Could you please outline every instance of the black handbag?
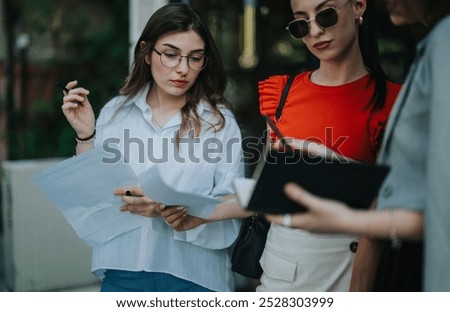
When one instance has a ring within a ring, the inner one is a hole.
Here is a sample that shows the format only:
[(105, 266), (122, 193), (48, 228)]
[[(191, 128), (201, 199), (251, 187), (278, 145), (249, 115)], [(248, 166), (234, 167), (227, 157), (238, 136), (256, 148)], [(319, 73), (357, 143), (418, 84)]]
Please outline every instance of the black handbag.
[(261, 277), (263, 271), (259, 263), (262, 254), (265, 247), (266, 239), (270, 224), (265, 218), (257, 214), (254, 215), (243, 220), (238, 237), (236, 241), (231, 260), (232, 266), (232, 270), (237, 273), (246, 277), (257, 279)]
[[(232, 271), (249, 278), (258, 279), (261, 277), (263, 271), (259, 261), (264, 250), (268, 231), (270, 227), (270, 223), (262, 216), (257, 213), (252, 216), (244, 219), (241, 225), (240, 231), (236, 240), (231, 260), (232, 266)], [(277, 109), (275, 115), (275, 120), (280, 120), (285, 101), (292, 83), (295, 78), (295, 75), (290, 75), (285, 86)]]

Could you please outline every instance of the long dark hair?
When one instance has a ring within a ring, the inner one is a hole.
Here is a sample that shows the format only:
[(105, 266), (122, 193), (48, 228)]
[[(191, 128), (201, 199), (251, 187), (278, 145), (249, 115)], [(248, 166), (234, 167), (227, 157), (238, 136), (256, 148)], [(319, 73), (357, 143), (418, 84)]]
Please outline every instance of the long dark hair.
[(377, 39), (375, 31), (373, 27), (371, 19), (373, 18), (374, 8), (370, 1), (367, 1), (367, 8), (363, 17), (364, 21), (359, 28), (359, 43), (364, 63), (371, 75), (375, 83), (375, 89), (370, 102), (369, 105), (373, 110), (382, 109), (385, 104), (387, 93), (387, 85), (388, 77), (381, 66)]
[[(131, 72), (127, 78), (125, 84), (119, 93), (129, 100), (135, 96), (149, 81), (153, 80), (151, 73), (145, 60), (145, 56), (150, 53), (153, 49), (157, 40), (164, 35), (171, 33), (182, 32), (193, 30), (205, 41), (205, 53), (208, 58), (208, 64), (200, 73), (195, 83), (187, 93), (186, 104), (181, 108), (182, 121), (178, 135), (178, 139), (194, 127), (194, 135), (197, 136), (201, 128), (201, 120), (196, 110), (198, 104), (201, 99), (206, 100), (211, 106), (219, 118), (218, 122), (214, 125), (217, 132), (225, 126), (225, 119), (218, 106), (218, 104), (228, 105), (224, 95), (227, 82), (225, 70), (219, 53), (213, 38), (207, 27), (198, 13), (195, 9), (188, 5), (180, 3), (173, 3), (164, 6), (159, 9), (151, 16), (138, 40), (134, 49), (134, 59)], [(139, 45), (143, 41), (147, 43), (143, 46)]]

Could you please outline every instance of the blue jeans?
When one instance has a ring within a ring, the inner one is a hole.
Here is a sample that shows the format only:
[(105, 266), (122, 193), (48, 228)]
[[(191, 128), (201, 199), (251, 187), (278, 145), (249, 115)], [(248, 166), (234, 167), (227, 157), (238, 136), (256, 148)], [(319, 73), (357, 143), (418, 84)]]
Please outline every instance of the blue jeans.
[(101, 291), (104, 292), (210, 292), (210, 290), (192, 282), (174, 276), (170, 274), (157, 272), (148, 272), (142, 271), (138, 272), (119, 270), (106, 270)]

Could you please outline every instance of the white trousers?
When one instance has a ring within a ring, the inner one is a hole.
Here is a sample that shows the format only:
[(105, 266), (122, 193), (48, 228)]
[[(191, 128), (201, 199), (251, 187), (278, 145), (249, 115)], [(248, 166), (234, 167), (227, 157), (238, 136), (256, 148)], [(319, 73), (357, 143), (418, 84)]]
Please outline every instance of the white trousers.
[(351, 276), (354, 253), (349, 245), (359, 240), (357, 236), (343, 235), (315, 234), (305, 231), (272, 224), (267, 237), (266, 247), (260, 260), (263, 271), (260, 284), (255, 291), (292, 292), (299, 292), (308, 291), (315, 292), (338, 291), (348, 291)]

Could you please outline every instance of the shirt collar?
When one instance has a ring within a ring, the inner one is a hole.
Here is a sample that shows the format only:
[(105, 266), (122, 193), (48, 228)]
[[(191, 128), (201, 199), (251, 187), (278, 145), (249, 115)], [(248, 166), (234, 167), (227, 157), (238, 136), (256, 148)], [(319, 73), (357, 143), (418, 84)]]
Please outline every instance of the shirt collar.
[(207, 111), (208, 112), (213, 112), (213, 109), (210, 104), (203, 99), (202, 98), (197, 106), (197, 112), (199, 116), (201, 116), (203, 112)]
[(127, 101), (124, 106), (126, 107), (131, 105), (134, 104), (138, 107), (143, 111), (148, 110), (149, 106), (146, 101), (147, 95), (149, 91), (152, 82), (148, 82), (145, 86), (145, 87), (140, 90), (130, 101)]

